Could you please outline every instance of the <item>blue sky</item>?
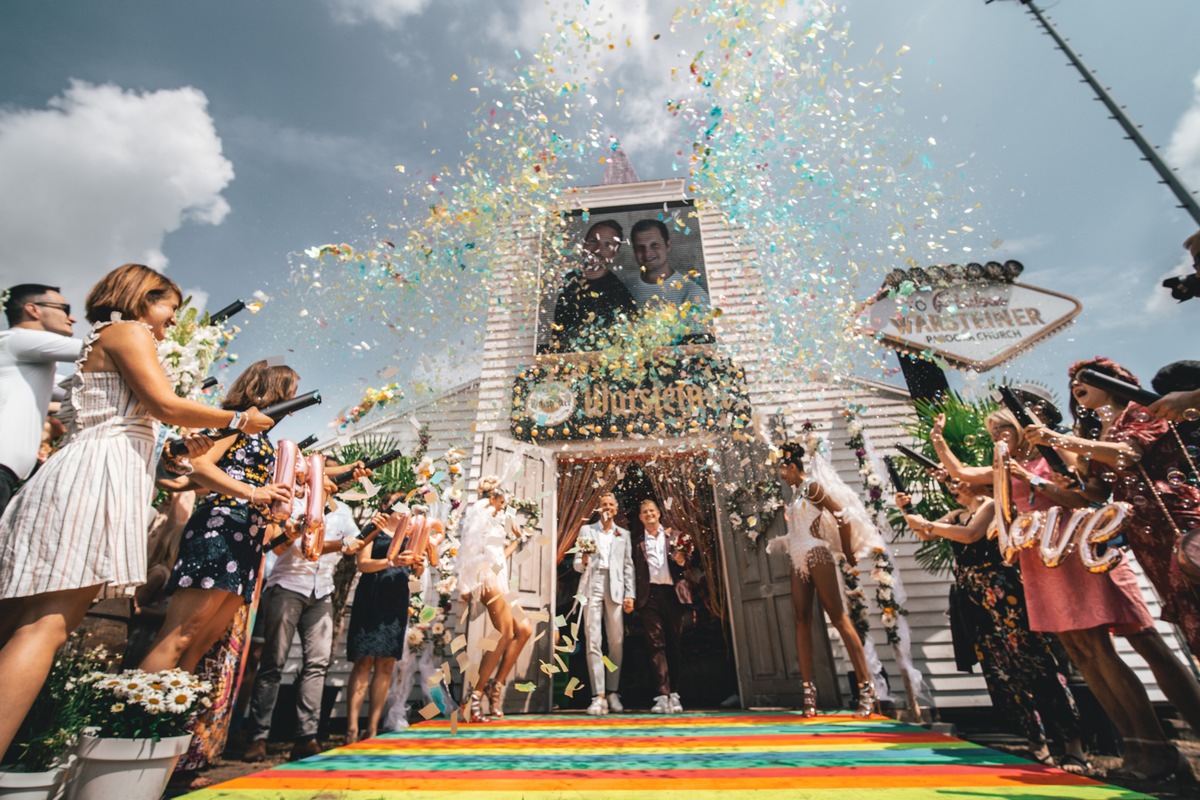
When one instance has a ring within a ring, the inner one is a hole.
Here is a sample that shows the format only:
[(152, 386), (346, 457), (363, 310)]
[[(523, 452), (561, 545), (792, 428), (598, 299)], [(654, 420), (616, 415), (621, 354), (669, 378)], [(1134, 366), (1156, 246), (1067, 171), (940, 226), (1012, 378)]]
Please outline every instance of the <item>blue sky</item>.
[[(214, 307), (261, 289), (273, 298), (259, 315), (248, 319), (235, 347), (243, 359), (283, 353), (328, 400), (325, 409), (284, 432), (314, 432), (366, 387), (415, 377), (422, 386), (451, 384), (475, 370), (473, 321), (456, 319), (452, 298), (443, 296), (439, 317), (414, 315), (422, 334), (385, 327), (377, 307), (319, 293), (291, 277), (309, 245), (346, 241), (360, 247), (380, 235), (385, 221), (402, 225), (429, 174), (451, 174), (474, 145), (483, 73), (505, 75), (536, 51), (540, 37), (576, 23), (629, 43), (613, 50), (593, 89), (605, 136), (617, 135), (642, 178), (676, 177), (679, 151), (691, 145), (665, 107), (680, 89), (668, 76), (707, 46), (700, 31), (650, 3), (375, 0), (64, 3), (8, 0), (0, 33), (0, 234), (5, 243), (0, 282), (60, 282), (76, 304), (106, 270), (129, 259), (154, 263)], [(1075, 325), (1003, 370), (1012, 377), (1038, 379), (1063, 396), (1068, 362), (1105, 352), (1148, 379), (1158, 365), (1195, 357), (1200, 300), (1177, 306), (1157, 284), (1183, 268), (1182, 240), (1196, 229), (1018, 3), (967, 0), (877, 1), (837, 3), (832, 19), (851, 26), (843, 61), (852, 65), (876, 60), (902, 73), (887, 113), (890, 141), (883, 157), (899, 159), (912, 143), (922, 143), (946, 213), (928, 229), (932, 237), (970, 206), (973, 234), (947, 237), (944, 260), (1021, 259), (1027, 281), (1080, 298), (1085, 310)], [(1044, 8), (1192, 187), (1200, 186), (1200, 5), (1174, 1), (1060, 0)], [(871, 249), (897, 219), (862, 219), (853, 233)], [(887, 259), (868, 260), (867, 272), (850, 294), (884, 273)], [(603, 167), (580, 168), (580, 183), (598, 183)], [(327, 327), (314, 325), (324, 303)]]

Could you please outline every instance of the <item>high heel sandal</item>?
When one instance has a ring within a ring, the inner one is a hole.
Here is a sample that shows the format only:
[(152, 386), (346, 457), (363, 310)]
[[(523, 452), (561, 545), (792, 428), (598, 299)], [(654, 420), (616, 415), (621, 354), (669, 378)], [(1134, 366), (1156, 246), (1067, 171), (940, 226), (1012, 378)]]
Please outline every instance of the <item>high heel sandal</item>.
[(801, 712), (803, 717), (814, 717), (817, 715), (816, 702), (817, 699), (815, 685), (810, 681), (805, 680), (801, 682), (803, 695)]
[(469, 694), (468, 709), (469, 723), (483, 723), (490, 722), (489, 717), (483, 713), (483, 695), (479, 691), (475, 690)]
[(503, 705), (503, 686), (494, 679), (491, 679), (487, 684), (484, 691), (489, 703), (489, 716), (495, 719), (504, 718)]
[(855, 717), (864, 718), (870, 717), (876, 709), (877, 701), (876, 691), (873, 682), (867, 681), (858, 684), (858, 705), (854, 715)]

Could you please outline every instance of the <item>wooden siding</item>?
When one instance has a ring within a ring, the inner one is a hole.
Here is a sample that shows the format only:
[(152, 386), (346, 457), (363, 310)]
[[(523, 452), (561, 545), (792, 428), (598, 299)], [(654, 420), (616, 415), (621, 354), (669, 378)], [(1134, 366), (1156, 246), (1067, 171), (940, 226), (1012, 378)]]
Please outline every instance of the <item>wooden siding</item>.
[[(881, 454), (906, 438), (900, 425), (911, 413), (905, 390), (870, 381), (859, 381), (858, 388), (831, 384), (793, 384), (770, 372), (764, 356), (771, 346), (765, 288), (750, 251), (740, 245), (721, 214), (715, 209), (698, 210), (710, 299), (724, 313), (715, 323), (718, 351), (744, 368), (751, 400), (759, 416), (784, 415), (792, 436), (799, 436), (801, 423), (810, 422), (830, 441), (834, 465), (846, 483), (857, 490), (861, 485), (856, 458), (846, 445), (845, 419), (840, 412), (848, 401), (866, 406), (865, 436)], [(473, 486), (483, 467), (486, 435), (507, 435), (513, 375), (535, 358), (539, 287), (514, 281), (500, 284), (490, 302), (479, 379), (423, 404), (395, 412), (355, 433), (387, 432), (404, 442), (416, 440), (411, 418), (430, 423), (432, 453), (466, 441), (469, 430), (473, 444), (468, 481)], [(926, 679), (926, 701), (942, 707), (989, 705), (983, 677), (956, 671), (946, 613), (951, 578), (927, 574), (915, 563), (916, 539), (906, 535), (891, 543), (895, 564), (904, 580), (914, 662)], [(668, 180), (618, 186), (583, 187), (566, 196), (566, 206), (596, 208), (685, 199), (683, 180)], [(521, 275), (520, 265), (539, 258), (540, 241), (528, 225), (521, 225), (496, 253), (498, 274)], [(872, 614), (872, 640), (891, 679), (893, 695), (902, 695), (902, 684), (873, 602), (874, 585), (864, 569), (863, 584)], [(554, 449), (574, 454), (654, 448), (652, 441), (557, 444)], [(1120, 640), (1119, 649), (1148, 687), (1154, 682), (1143, 662)], [(328, 681), (342, 685), (349, 666), (336, 659)], [(1172, 648), (1182, 653), (1181, 643), (1170, 626), (1159, 625)], [(1159, 605), (1148, 583), (1142, 578), (1143, 591), (1155, 617)], [(840, 644), (835, 642), (845, 691), (847, 665)], [(335, 647), (335, 658), (345, 654), (343, 640)], [(687, 440), (701, 447), (715, 440)], [(288, 673), (298, 669), (298, 660), (288, 665)], [(678, 447), (684, 440), (672, 440), (667, 447)], [(461, 612), (457, 607), (450, 617), (452, 623)], [(1163, 699), (1154, 687), (1150, 696)]]

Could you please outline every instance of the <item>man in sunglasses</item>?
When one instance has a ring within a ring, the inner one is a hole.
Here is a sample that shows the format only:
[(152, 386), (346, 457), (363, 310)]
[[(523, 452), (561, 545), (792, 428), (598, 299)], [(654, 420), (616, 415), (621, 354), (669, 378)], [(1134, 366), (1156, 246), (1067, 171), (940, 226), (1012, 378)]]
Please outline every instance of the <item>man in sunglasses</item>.
[(80, 353), (82, 341), (72, 338), (75, 320), (71, 315), (70, 306), (57, 287), (39, 284), (23, 284), (12, 287), (4, 307), (10, 328), (0, 332), (0, 515), (7, 506), (18, 486), (34, 469), (42, 439), (42, 433), (54, 386), (56, 362), (76, 362)]

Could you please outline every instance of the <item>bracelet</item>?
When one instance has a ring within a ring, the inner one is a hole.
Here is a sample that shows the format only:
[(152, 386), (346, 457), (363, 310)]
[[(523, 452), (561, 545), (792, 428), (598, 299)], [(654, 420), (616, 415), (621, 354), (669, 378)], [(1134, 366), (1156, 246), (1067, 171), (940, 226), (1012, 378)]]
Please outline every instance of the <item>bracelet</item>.
[(258, 487), (251, 486), (250, 495), (249, 493), (248, 501), (251, 505), (255, 504), (254, 496), (255, 498), (255, 493)]
[(244, 423), (244, 416), (242, 412), (238, 411), (234, 411), (228, 427), (232, 429), (241, 430)]

